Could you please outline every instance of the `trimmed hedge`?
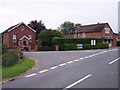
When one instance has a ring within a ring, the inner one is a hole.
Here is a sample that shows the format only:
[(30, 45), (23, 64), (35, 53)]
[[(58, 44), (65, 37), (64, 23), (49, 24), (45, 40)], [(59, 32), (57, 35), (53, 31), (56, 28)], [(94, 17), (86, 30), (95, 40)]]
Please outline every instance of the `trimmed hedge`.
[(84, 45), (84, 49), (104, 49), (109, 48), (109, 47), (108, 43), (99, 43), (96, 45), (91, 46), (90, 44), (86, 44)]
[[(93, 46), (89, 44), (83, 44), (83, 49), (81, 50), (94, 49), (104, 49), (109, 48), (109, 47), (108, 43), (98, 43), (97, 45)], [(71, 50), (80, 50), (82, 49), (77, 49), (77, 45), (72, 43), (71, 44), (67, 44), (59, 45), (59, 49), (62, 51)]]
[(70, 43), (77, 44), (77, 43), (84, 44), (90, 44), (91, 42), (91, 40), (96, 40), (96, 43), (102, 43), (104, 41), (102, 39), (98, 38), (76, 38), (78, 39), (74, 38), (73, 39), (69, 39), (61, 38), (63, 39), (59, 38), (55, 38), (54, 40), (53, 38), (53, 44), (61, 45), (66, 44), (72, 44)]
[(117, 46), (120, 46), (120, 41), (117, 41)]

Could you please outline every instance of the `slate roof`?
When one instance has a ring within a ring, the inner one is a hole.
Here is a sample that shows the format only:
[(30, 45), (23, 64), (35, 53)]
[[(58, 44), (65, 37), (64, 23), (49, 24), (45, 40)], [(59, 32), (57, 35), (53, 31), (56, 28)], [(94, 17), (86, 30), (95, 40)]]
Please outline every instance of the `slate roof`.
[(104, 28), (106, 24), (109, 24), (107, 23), (100, 23), (96, 24), (88, 25), (81, 26), (75, 30), (79, 33), (83, 33), (92, 32), (101, 32), (103, 28)]
[(4, 33), (8, 32), (21, 25), (22, 24), (26, 26), (32, 30), (32, 31), (37, 32), (30, 27), (26, 25), (22, 22), (23, 23), (19, 23), (13, 26), (12, 26), (3, 32)]

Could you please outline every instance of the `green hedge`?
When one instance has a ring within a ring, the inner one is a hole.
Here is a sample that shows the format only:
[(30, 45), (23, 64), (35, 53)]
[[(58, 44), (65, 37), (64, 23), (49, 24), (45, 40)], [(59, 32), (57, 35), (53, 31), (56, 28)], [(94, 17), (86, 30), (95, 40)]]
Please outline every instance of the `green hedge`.
[(23, 57), (23, 53), (18, 51), (17, 49), (8, 49), (10, 50), (6, 50), (8, 51), (4, 53), (2, 57), (2, 65), (8, 67), (13, 65), (17, 63), (19, 59), (22, 59)]
[(91, 42), (91, 40), (96, 40), (96, 43), (102, 43), (104, 41), (102, 39), (98, 38), (79, 38), (75, 39), (77, 38), (73, 39), (69, 39), (61, 38), (63, 39), (59, 38), (55, 38), (54, 40), (53, 38), (53, 42), (52, 40), (53, 44), (63, 45), (64, 44), (72, 44), (70, 43), (75, 44), (79, 43), (82, 44), (90, 44)]
[(98, 43), (97, 45), (91, 46), (90, 44), (86, 44), (84, 45), (84, 49), (104, 49), (109, 48), (109, 47), (108, 43)]
[(120, 41), (117, 41), (117, 46), (120, 46)]
[(17, 63), (18, 61), (18, 57), (14, 54), (10, 52), (8, 52), (4, 54), (2, 58), (2, 65), (8, 67), (13, 65)]
[[(109, 45), (106, 43), (98, 43), (97, 45), (93, 46), (92, 46), (89, 44), (83, 44), (83, 50), (92, 49), (104, 49), (109, 48)], [(77, 45), (72, 43), (71, 44), (67, 44), (59, 45), (59, 49), (62, 51), (71, 50), (79, 50), (81, 49), (77, 49)]]

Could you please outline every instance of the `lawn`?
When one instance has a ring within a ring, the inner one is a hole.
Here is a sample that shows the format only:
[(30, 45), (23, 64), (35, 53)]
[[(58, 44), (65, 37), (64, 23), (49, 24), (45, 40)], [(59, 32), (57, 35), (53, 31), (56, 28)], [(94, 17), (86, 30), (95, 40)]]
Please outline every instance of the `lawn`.
[(25, 59), (20, 59), (20, 60), (16, 65), (8, 67), (2, 67), (2, 78), (12, 78), (21, 74), (25, 72), (31, 68), (35, 65), (35, 61), (31, 59), (27, 58), (23, 58)]

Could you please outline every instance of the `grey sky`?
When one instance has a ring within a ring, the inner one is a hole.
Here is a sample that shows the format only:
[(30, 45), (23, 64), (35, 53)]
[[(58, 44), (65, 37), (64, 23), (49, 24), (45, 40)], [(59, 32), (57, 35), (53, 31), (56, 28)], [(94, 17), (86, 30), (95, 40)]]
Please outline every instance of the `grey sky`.
[(82, 25), (98, 23), (99, 22), (104, 23), (108, 22), (113, 30), (114, 32), (118, 32), (118, 1), (120, 0), (0, 0), (0, 32), (2, 32), (8, 28), (12, 25), (14, 25), (18, 23), (23, 22), (27, 24), (32, 20), (42, 20), (46, 27), (55, 29), (61, 25), (64, 21), (70, 21), (76, 23), (81, 23)]

